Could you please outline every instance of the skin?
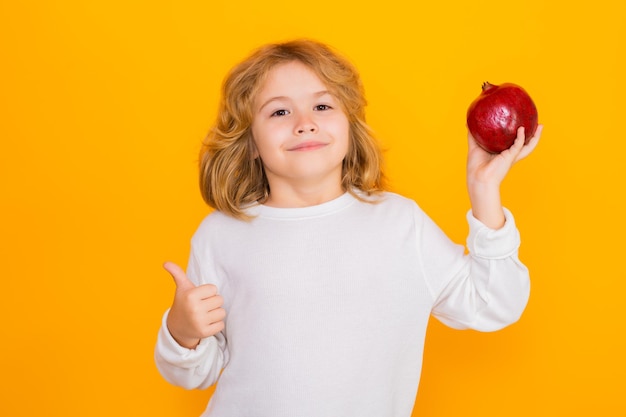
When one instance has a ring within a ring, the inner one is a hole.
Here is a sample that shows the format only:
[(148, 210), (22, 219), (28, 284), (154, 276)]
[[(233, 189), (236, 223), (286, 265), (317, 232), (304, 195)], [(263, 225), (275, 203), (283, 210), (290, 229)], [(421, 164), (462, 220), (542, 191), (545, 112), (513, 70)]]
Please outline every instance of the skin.
[(223, 299), (217, 292), (217, 287), (210, 284), (196, 286), (187, 276), (183, 269), (174, 263), (166, 262), (163, 266), (170, 274), (174, 280), (176, 286), (174, 300), (167, 318), (167, 326), (170, 333), (179, 345), (193, 350), (199, 344), (201, 339), (215, 335), (224, 329), (224, 320), (226, 313), (222, 307)]
[(492, 154), (485, 151), (478, 145), (470, 133), (468, 133), (467, 186), (474, 217), (492, 229), (499, 229), (504, 225), (505, 219), (500, 196), (500, 186), (506, 175), (514, 164), (528, 156), (536, 148), (544, 126), (539, 125), (533, 137), (524, 145), (525, 138), (523, 126), (518, 129), (516, 140), (510, 148), (498, 154)]
[[(252, 126), (256, 155), (262, 160), (272, 192), (264, 204), (275, 207), (304, 207), (323, 203), (339, 197), (345, 192), (341, 185), (342, 163), (349, 147), (349, 122), (339, 103), (317, 76), (305, 66), (297, 61), (276, 66), (271, 70), (255, 101), (255, 115)], [(167, 318), (167, 326), (172, 336), (181, 346), (192, 349), (198, 345), (201, 339), (212, 336), (223, 330), (226, 313), (223, 308), (223, 300), (214, 285), (195, 286), (178, 265), (168, 262), (163, 265), (174, 280), (176, 287), (174, 300)]]
[[(320, 204), (335, 199), (345, 192), (341, 185), (341, 165), (349, 145), (349, 122), (340, 105), (315, 74), (300, 62), (291, 62), (272, 69), (256, 100), (252, 129), (257, 156), (263, 161), (272, 193), (264, 204), (275, 207), (304, 207)], [(496, 155), (484, 151), (468, 132), (467, 186), (474, 217), (492, 229), (500, 229), (505, 222), (500, 195), (500, 186), (512, 166), (530, 154), (537, 145), (543, 128), (540, 124), (532, 139), (524, 146), (524, 127), (520, 128), (516, 139), (512, 147)], [(198, 345), (201, 339), (212, 336), (223, 330), (226, 313), (223, 308), (223, 300), (215, 286), (210, 284), (195, 286), (178, 265), (168, 262), (163, 265), (174, 280), (176, 287), (174, 300), (167, 318), (167, 326), (172, 336), (181, 346), (192, 349)]]
[(349, 142), (349, 121), (336, 98), (328, 92), (327, 88), (315, 74), (300, 62), (295, 61), (277, 66), (271, 70), (263, 87), (256, 98), (254, 119), (252, 125), (252, 132), (258, 157), (262, 160), (271, 190), (270, 196), (263, 204), (275, 207), (302, 207), (314, 205), (329, 201), (343, 194), (345, 190), (341, 187), (342, 162), (348, 150)]

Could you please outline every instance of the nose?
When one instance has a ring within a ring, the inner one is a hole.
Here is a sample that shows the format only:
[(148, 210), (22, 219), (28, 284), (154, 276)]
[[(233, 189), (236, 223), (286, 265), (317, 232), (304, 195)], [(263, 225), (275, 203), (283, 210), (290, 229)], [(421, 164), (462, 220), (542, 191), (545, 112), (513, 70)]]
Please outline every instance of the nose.
[(302, 116), (299, 120), (295, 130), (298, 135), (301, 135), (307, 133), (316, 133), (318, 129), (316, 124), (310, 117), (306, 116)]

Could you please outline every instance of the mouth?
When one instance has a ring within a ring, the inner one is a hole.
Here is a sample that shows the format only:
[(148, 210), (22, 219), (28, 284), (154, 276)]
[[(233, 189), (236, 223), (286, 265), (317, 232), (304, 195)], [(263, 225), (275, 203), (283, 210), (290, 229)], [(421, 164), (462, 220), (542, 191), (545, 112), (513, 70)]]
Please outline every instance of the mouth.
[(305, 142), (299, 143), (287, 149), (287, 151), (310, 151), (319, 149), (324, 147), (328, 145), (328, 143), (321, 142), (317, 141), (307, 141), (309, 142)]

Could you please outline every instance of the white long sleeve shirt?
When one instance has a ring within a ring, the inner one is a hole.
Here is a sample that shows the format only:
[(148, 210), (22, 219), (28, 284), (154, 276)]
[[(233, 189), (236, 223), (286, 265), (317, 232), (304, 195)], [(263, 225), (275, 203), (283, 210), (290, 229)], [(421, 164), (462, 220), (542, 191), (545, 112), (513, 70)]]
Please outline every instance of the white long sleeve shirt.
[(168, 332), (164, 316), (155, 351), (157, 367), (168, 382), (188, 388), (204, 388), (219, 382), (203, 416), (220, 417), (409, 417), (413, 408), (421, 371), (425, 332), (431, 314), (452, 328), (494, 331), (518, 320), (530, 295), (528, 269), (518, 260), (519, 234), (510, 211), (505, 210), (506, 225), (497, 231), (489, 229), (468, 213), (470, 232), (467, 241), (468, 255), (463, 246), (452, 243), (413, 201), (389, 192), (377, 203), (364, 203), (347, 193), (332, 201), (308, 208), (275, 208), (259, 205), (249, 208), (255, 219), (247, 223), (215, 211), (204, 220), (193, 237), (187, 274), (197, 284), (214, 283), (223, 297), (227, 315), (224, 332), (203, 340), (193, 351), (179, 346)]

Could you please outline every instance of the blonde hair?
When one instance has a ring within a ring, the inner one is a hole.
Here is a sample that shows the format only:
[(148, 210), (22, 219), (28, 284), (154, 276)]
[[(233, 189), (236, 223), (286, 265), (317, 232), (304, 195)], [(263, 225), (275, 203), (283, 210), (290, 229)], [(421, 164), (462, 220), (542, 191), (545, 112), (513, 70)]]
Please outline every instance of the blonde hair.
[(350, 145), (342, 166), (342, 188), (361, 199), (354, 191), (359, 190), (368, 196), (383, 191), (386, 187), (382, 168), (383, 162), (381, 149), (365, 121), (365, 111), (366, 101), (360, 77), (351, 63), (323, 44), (312, 40), (296, 40), (288, 42), (267, 45), (260, 48), (232, 69), (223, 82), (217, 120), (204, 141), (200, 154), (200, 185), (202, 197), (208, 205), (236, 218), (248, 220), (249, 216), (245, 214), (245, 207), (256, 202), (262, 202), (269, 196), (270, 190), (261, 159), (256, 156), (251, 130), (254, 113), (254, 101), (269, 72), (277, 65), (295, 61), (302, 63), (315, 73), (340, 103), (349, 121), (350, 129)]

